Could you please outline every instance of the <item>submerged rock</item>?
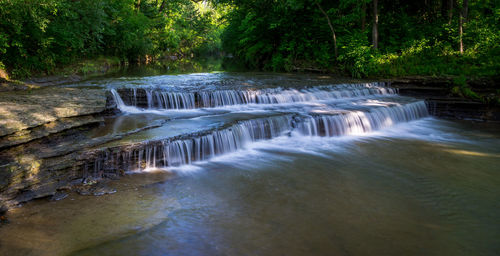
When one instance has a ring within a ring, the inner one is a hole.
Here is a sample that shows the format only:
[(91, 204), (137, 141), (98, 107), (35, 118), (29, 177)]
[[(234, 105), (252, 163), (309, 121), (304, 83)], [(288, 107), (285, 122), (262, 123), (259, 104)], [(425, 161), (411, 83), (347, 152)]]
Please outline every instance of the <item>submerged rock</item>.
[(93, 195), (95, 196), (99, 196), (107, 194), (111, 194), (116, 193), (116, 189), (105, 186), (100, 186), (102, 187), (96, 187), (94, 191), (93, 190)]
[(57, 201), (65, 199), (67, 196), (68, 198), (68, 194), (60, 191), (56, 192), (50, 199), (50, 201)]
[(107, 194), (112, 194), (116, 192), (116, 189), (109, 187), (105, 184), (101, 183), (94, 183), (90, 185), (82, 185), (77, 187), (75, 191), (79, 194), (85, 196), (93, 195), (96, 196), (101, 196)]
[(91, 193), (92, 187), (90, 186), (82, 186), (84, 187), (80, 187), (75, 190), (77, 193), (84, 196), (91, 195)]

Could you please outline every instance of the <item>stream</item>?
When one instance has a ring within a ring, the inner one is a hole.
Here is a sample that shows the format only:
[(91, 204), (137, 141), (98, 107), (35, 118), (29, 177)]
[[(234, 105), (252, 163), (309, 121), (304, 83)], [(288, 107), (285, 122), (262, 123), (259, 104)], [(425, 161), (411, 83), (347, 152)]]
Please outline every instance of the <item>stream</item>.
[(424, 100), (401, 96), (385, 83), (343, 80), (327, 76), (254, 73), (196, 73), (192, 74), (116, 77), (98, 79), (63, 86), (108, 90), (120, 113), (106, 118), (101, 126), (84, 131), (89, 139), (122, 133), (121, 138), (94, 147), (99, 153), (85, 166), (89, 175), (98, 176), (111, 170), (122, 170), (126, 175), (106, 183), (118, 192), (99, 196), (83, 196), (73, 192), (60, 201), (35, 200), (8, 212), (9, 223), (0, 227), (0, 255), (496, 255), (500, 254), (500, 126), (496, 124), (443, 120), (430, 116)]

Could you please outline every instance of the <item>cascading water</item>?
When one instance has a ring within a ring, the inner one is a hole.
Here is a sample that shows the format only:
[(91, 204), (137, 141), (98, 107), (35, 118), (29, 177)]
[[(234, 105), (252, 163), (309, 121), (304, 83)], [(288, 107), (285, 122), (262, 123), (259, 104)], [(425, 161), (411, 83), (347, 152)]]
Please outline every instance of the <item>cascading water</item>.
[[(203, 161), (244, 148), (251, 142), (270, 139), (285, 135), (292, 136), (323, 136), (327, 137), (364, 134), (392, 126), (398, 123), (407, 122), (429, 116), (425, 102), (399, 96), (396, 90), (385, 86), (383, 83), (367, 83), (363, 84), (346, 84), (297, 89), (292, 88), (288, 89), (278, 88), (234, 90), (202, 90), (195, 92), (174, 92), (139, 88), (110, 90), (118, 107), (123, 112), (141, 113), (149, 109), (167, 109), (174, 110), (204, 108), (208, 110), (215, 108), (224, 110), (228, 118), (218, 117), (220, 112), (208, 113), (208, 122), (219, 123), (218, 128), (206, 128), (206, 122), (195, 132), (182, 132), (177, 136), (168, 136), (129, 146), (107, 149), (96, 158), (94, 165), (94, 173), (103, 173), (103, 170), (140, 170), (152, 168), (186, 165), (198, 161)], [(243, 118), (236, 108), (229, 108), (235, 105), (246, 105), (245, 112), (264, 112), (263, 116)], [(170, 126), (167, 121), (165, 127)]]
[[(398, 123), (411, 121), (428, 116), (427, 108), (423, 100), (404, 104), (393, 104), (389, 106), (381, 106), (373, 108), (368, 111), (346, 111), (342, 113), (327, 115), (315, 115), (291, 114), (253, 119), (239, 122), (223, 129), (184, 135), (179, 138), (174, 138), (152, 141), (129, 148), (117, 148), (107, 151), (93, 163), (96, 168), (112, 170), (143, 170), (143, 169), (184, 165), (199, 161), (204, 161), (220, 155), (236, 151), (243, 148), (252, 142), (274, 138), (285, 135), (290, 136), (324, 136), (328, 137), (368, 133), (391, 126)], [(95, 170), (94, 173), (100, 173), (102, 170)]]
[(139, 145), (135, 149), (129, 150), (123, 150), (119, 148), (115, 151), (110, 152), (106, 152), (98, 159), (94, 165), (96, 169), (93, 173), (99, 173), (103, 169), (111, 170), (118, 169), (127, 170), (140, 169), (146, 169), (152, 167), (158, 167), (177, 166), (191, 163), (197, 161), (202, 161), (207, 160), (215, 156), (233, 152), (246, 146), (248, 143), (260, 140), (275, 138), (291, 131), (293, 121), (291, 115), (287, 115), (243, 121), (224, 129), (212, 131), (205, 134), (193, 135), (186, 139), (169, 139), (149, 142), (143, 145)]
[(391, 88), (385, 87), (383, 83), (367, 83), (363, 84), (350, 84), (330, 86), (323, 86), (314, 88), (294, 89), (284, 89), (280, 88), (249, 90), (221, 90), (190, 92), (169, 92), (160, 90), (144, 89), (123, 89), (119, 92), (112, 88), (112, 93), (116, 102), (123, 103), (122, 95), (132, 98), (118, 107), (123, 107), (124, 105), (151, 109), (186, 109), (219, 107), (242, 104), (278, 104), (313, 101), (360, 97), (364, 97), (374, 95), (392, 95), (396, 94), (396, 90)]
[(299, 123), (298, 128), (301, 134), (312, 136), (337, 136), (368, 133), (377, 130), (389, 127), (395, 124), (415, 120), (428, 116), (427, 108), (424, 101), (420, 101), (399, 106), (389, 107), (383, 107), (377, 108), (368, 112), (356, 111), (351, 111), (343, 114), (333, 115), (324, 115), (307, 118), (304, 122)]
[[(112, 89), (110, 90), (113, 96), (115, 102), (117, 106), (117, 108), (123, 111), (124, 110), (126, 106), (124, 102), (118, 93), (115, 89)], [(135, 95), (136, 90), (134, 88), (134, 97)]]

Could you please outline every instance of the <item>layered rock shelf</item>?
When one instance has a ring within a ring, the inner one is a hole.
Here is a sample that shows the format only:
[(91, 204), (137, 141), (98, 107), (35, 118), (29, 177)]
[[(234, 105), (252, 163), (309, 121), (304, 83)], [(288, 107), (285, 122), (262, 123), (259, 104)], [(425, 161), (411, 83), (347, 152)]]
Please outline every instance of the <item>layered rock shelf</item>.
[[(490, 104), (477, 100), (468, 99), (461, 97), (454, 96), (451, 92), (451, 88), (453, 87), (453, 83), (451, 79), (419, 78), (409, 78), (407, 79), (400, 79), (391, 81), (390, 86), (397, 89), (400, 95), (418, 98), (425, 99), (431, 115), (442, 118), (460, 120), (486, 121), (489, 122), (500, 122), (500, 107), (495, 103)], [(495, 94), (496, 90), (495, 81), (472, 81), (470, 85), (474, 91), (483, 94)]]

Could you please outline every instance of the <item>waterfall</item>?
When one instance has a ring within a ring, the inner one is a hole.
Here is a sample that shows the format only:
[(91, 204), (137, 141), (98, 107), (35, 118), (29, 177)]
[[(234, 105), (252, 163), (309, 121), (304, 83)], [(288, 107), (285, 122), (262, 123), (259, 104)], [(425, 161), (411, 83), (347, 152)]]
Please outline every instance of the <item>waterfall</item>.
[(357, 134), (362, 134), (389, 127), (397, 123), (407, 122), (413, 120), (419, 119), (428, 116), (427, 108), (424, 101), (415, 102), (403, 105), (388, 107), (378, 107), (368, 112), (356, 111), (351, 111), (343, 114), (333, 115), (325, 115), (307, 118), (304, 122), (299, 123), (298, 129), (303, 135), (318, 136), (337, 136)]
[[(127, 112), (134, 113), (141, 112), (136, 107), (130, 106), (126, 104), (125, 104), (123, 99), (120, 95), (117, 90), (113, 89), (110, 90), (110, 91), (112, 95), (118, 109), (122, 112), (128, 113)], [(134, 98), (136, 95), (136, 91), (134, 88), (133, 92)], [(136, 100), (136, 98), (133, 99)]]
[[(158, 90), (146, 89), (121, 89), (119, 93), (126, 94), (130, 100), (125, 103), (131, 106), (152, 109), (182, 109), (209, 108), (243, 104), (277, 104), (338, 99), (346, 98), (363, 97), (375, 95), (393, 95), (398, 92), (394, 89), (383, 86), (383, 83), (366, 83), (364, 84), (349, 84), (329, 86), (322, 86), (314, 88), (294, 89), (273, 88), (269, 89), (248, 90), (222, 90), (191, 92), (170, 92)], [(112, 89), (113, 96), (117, 97), (118, 93)]]
[(146, 167), (159, 165), (164, 167), (169, 166), (177, 166), (191, 163), (197, 161), (202, 161), (207, 160), (215, 156), (233, 152), (244, 147), (250, 142), (278, 137), (291, 129), (291, 116), (279, 116), (252, 120), (243, 121), (228, 128), (214, 131), (205, 135), (187, 139), (170, 141), (164, 141), (159, 145), (146, 146), (145, 154)]
[(165, 140), (149, 142), (132, 150), (119, 150), (110, 154), (116, 156), (109, 158), (109, 152), (105, 152), (102, 156), (97, 159), (94, 164), (96, 174), (101, 169), (120, 169), (124, 170), (143, 169), (153, 167), (161, 167), (185, 165), (197, 161), (202, 161), (207, 160), (215, 156), (236, 151), (245, 147), (248, 143), (261, 140), (275, 138), (291, 131), (292, 127), (292, 116), (282, 116), (270, 117), (239, 122), (227, 128), (213, 131), (203, 135), (194, 135), (190, 138), (173, 140), (169, 139)]
[[(121, 170), (125, 171), (185, 165), (200, 161), (205, 161), (214, 157), (246, 148), (252, 142), (271, 139), (285, 135), (290, 136), (318, 136), (331, 137), (349, 135), (364, 134), (389, 127), (399, 123), (411, 121), (428, 116), (428, 111), (424, 101), (417, 101), (397, 96), (397, 90), (385, 87), (383, 83), (365, 83), (361, 84), (350, 84), (319, 86), (308, 88), (269, 88), (261, 89), (196, 91), (180, 92), (136, 88), (130, 89), (110, 89), (119, 110), (126, 112), (140, 112), (146, 109), (169, 109), (173, 110), (220, 107), (243, 104), (280, 104), (300, 102), (311, 102), (335, 99), (357, 99), (337, 105), (317, 104), (318, 108), (300, 110), (292, 109), (287, 114), (275, 115), (247, 120), (241, 120), (234, 123), (221, 123), (218, 129), (212, 128), (189, 134), (143, 142), (143, 143), (106, 149), (91, 158), (94, 163), (94, 175), (104, 174), (103, 170)], [(228, 122), (234, 119), (228, 118)]]
[[(163, 109), (191, 109), (195, 108), (195, 95), (192, 93), (171, 93), (167, 92), (155, 91), (156, 98), (157, 100), (158, 108)], [(153, 105), (153, 103), (148, 103), (148, 105)]]
[(110, 90), (113, 96), (113, 97), (118, 109), (121, 111), (124, 111), (126, 107), (125, 103), (124, 102), (119, 94), (115, 89), (112, 89)]
[(275, 116), (241, 121), (227, 127), (203, 133), (186, 134), (181, 137), (148, 142), (130, 147), (120, 147), (103, 152), (95, 161), (94, 166), (99, 169), (130, 170), (142, 170), (148, 168), (176, 166), (190, 164), (194, 162), (208, 160), (216, 156), (236, 151), (245, 148), (249, 143), (262, 140), (266, 140), (289, 134), (300, 134), (306, 136), (339, 136), (366, 133), (389, 127), (397, 123), (406, 122), (429, 116), (424, 101), (419, 101), (400, 105), (376, 107), (365, 112), (359, 111), (353, 111), (332, 115), (305, 116), (296, 114), (292, 115)]

